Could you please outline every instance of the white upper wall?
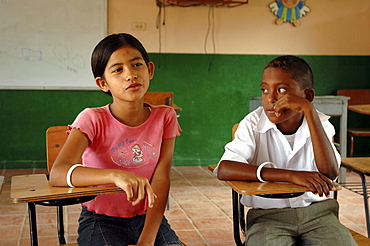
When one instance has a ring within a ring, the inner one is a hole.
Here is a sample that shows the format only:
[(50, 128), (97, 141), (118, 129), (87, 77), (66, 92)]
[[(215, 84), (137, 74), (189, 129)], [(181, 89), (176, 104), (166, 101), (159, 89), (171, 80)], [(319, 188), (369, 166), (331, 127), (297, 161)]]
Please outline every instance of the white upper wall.
[[(249, 0), (248, 4), (232, 8), (222, 7), (214, 7), (214, 21), (209, 22), (208, 17), (210, 8), (206, 6), (190, 7), (166, 7), (163, 13), (166, 24), (161, 26), (161, 44), (159, 44), (159, 31), (156, 27), (156, 21), (159, 10), (154, 0), (108, 0), (108, 33), (127, 32), (133, 34), (143, 43), (148, 52), (159, 52), (160, 45), (162, 53), (205, 53), (205, 42), (207, 53), (213, 53), (212, 34), (212, 28), (209, 34), (206, 44), (206, 36), (209, 24), (214, 25), (214, 43), (217, 54), (273, 54), (318, 55), (370, 55), (370, 0), (307, 0), (306, 5), (312, 10), (307, 15), (301, 18), (301, 26), (295, 27), (288, 23), (280, 25), (275, 24), (276, 16), (270, 11), (269, 4), (275, 0)], [(133, 26), (134, 22), (145, 23), (147, 28), (143, 31), (134, 31)]]

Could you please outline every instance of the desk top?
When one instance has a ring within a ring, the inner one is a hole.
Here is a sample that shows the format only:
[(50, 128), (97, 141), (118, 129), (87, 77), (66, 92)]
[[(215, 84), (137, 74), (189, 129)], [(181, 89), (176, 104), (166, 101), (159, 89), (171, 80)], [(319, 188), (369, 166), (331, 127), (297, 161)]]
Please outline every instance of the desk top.
[(285, 183), (267, 182), (264, 183), (251, 181), (225, 181), (230, 187), (238, 193), (240, 194), (247, 195), (256, 195), (277, 194), (294, 193), (307, 192), (310, 190), (309, 189), (305, 187), (289, 183)]
[[(225, 181), (229, 186), (239, 194), (248, 195), (257, 195), (276, 194), (295, 193), (306, 192), (311, 191), (306, 187), (290, 183), (266, 182), (265, 183), (252, 181)], [(211, 165), (207, 167), (212, 172), (217, 165)], [(335, 184), (336, 189), (339, 190), (343, 187), (336, 183)]]
[(363, 114), (370, 115), (370, 104), (364, 104), (362, 105), (352, 105), (348, 106), (348, 110), (349, 109), (355, 112)]
[(341, 162), (345, 165), (354, 169), (361, 172), (370, 174), (370, 157), (350, 157), (346, 158), (342, 158)]
[(25, 175), (13, 176), (11, 180), (11, 184), (10, 199), (12, 203), (22, 203), (39, 201), (50, 200), (55, 200), (60, 199), (67, 198), (105, 194), (123, 192), (121, 188), (115, 187), (78, 187), (74, 188), (66, 187), (56, 187), (52, 186), (47, 179), (45, 174), (34, 174), (30, 175)]

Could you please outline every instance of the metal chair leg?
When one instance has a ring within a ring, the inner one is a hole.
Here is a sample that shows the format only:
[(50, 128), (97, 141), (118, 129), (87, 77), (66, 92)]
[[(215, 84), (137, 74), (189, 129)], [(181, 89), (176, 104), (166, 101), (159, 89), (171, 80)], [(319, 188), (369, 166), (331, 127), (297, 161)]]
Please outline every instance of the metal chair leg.
[(364, 174), (362, 173), (359, 175), (361, 176), (363, 192), (364, 206), (365, 210), (366, 222), (367, 228), (368, 238), (370, 238), (370, 216), (368, 200), (368, 196), (367, 187), (366, 178)]
[(31, 246), (38, 246), (37, 229), (36, 214), (36, 210), (35, 205), (33, 202), (29, 202), (28, 204), (29, 220), (30, 230)]
[(350, 157), (353, 157), (354, 147), (354, 137), (351, 133), (350, 135)]
[(245, 212), (244, 205), (240, 203), (240, 202), (242, 195), (239, 194), (239, 208), (238, 206), (239, 210), (239, 216), (240, 228), (241, 232), (245, 234), (246, 232), (246, 227)]
[(58, 232), (59, 244), (64, 245), (62, 244), (66, 244), (66, 241), (64, 235), (65, 234), (64, 227), (63, 209), (63, 206), (59, 205), (58, 207), (57, 205), (57, 224)]
[(234, 236), (234, 240), (237, 246), (244, 246), (244, 243), (241, 241), (240, 236), (240, 227), (239, 229), (240, 223), (239, 225), (240, 221), (239, 214), (240, 216), (239, 206), (240, 204), (239, 195), (236, 191), (232, 190), (232, 194), (233, 218), (233, 226)]

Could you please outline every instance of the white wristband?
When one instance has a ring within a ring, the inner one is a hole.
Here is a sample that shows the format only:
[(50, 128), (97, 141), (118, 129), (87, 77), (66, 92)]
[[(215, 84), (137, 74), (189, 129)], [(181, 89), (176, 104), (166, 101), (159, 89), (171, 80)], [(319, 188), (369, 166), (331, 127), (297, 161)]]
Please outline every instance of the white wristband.
[(66, 180), (67, 183), (69, 187), (73, 188), (74, 187), (71, 182), (71, 175), (74, 169), (79, 166), (84, 166), (81, 164), (73, 164), (75, 165), (71, 166), (67, 173)]
[(261, 164), (260, 164), (257, 169), (257, 172), (256, 172), (258, 180), (261, 182), (267, 182), (265, 181), (261, 178), (261, 172), (262, 168), (266, 165), (270, 165), (274, 167), (275, 168), (277, 168), (277, 165), (275, 163), (271, 162), (265, 162)]

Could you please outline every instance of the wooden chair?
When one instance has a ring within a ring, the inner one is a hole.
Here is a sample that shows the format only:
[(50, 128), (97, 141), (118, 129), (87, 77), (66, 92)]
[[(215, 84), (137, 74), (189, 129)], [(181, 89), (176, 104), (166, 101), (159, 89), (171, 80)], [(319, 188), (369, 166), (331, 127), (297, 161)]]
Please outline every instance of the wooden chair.
[[(66, 141), (68, 136), (67, 134), (68, 126), (54, 126), (47, 129), (46, 133), (47, 165), (48, 173), (50, 171), (59, 153)], [(77, 246), (77, 243), (72, 244), (67, 244), (64, 235), (64, 231), (63, 208), (64, 206), (77, 204), (85, 202), (95, 198), (95, 196), (83, 196), (85, 197), (80, 197), (64, 199), (48, 201), (34, 202), (39, 205), (50, 206), (57, 206), (57, 223), (59, 243), (62, 245)]]
[[(350, 97), (349, 101), (348, 102), (348, 106), (355, 105), (357, 105), (370, 104), (370, 89), (352, 89), (346, 90), (342, 89), (337, 91), (337, 95)], [(354, 149), (354, 138), (357, 137), (370, 137), (370, 128), (347, 128), (347, 132), (350, 138), (350, 157), (354, 156), (353, 155)]]
[(173, 102), (174, 93), (172, 92), (147, 92), (144, 96), (144, 101), (147, 103), (155, 105), (165, 105), (172, 106)]
[(173, 107), (176, 111), (179, 118), (179, 112), (177, 112), (182, 110), (182, 108), (175, 104), (174, 101), (174, 93), (172, 92), (147, 92), (144, 96), (144, 101), (149, 104), (154, 105), (165, 105)]
[[(36, 205), (51, 206), (55, 206), (57, 209), (57, 226), (59, 243), (60, 245), (77, 246), (76, 243), (70, 244), (66, 244), (64, 229), (63, 207), (67, 205), (79, 204), (90, 200), (94, 198), (99, 194), (104, 194), (121, 192), (121, 189), (117, 188), (108, 189), (96, 188), (96, 189), (87, 187), (83, 188), (52, 187), (47, 179), (49, 175), (37, 174), (30, 175), (21, 175), (12, 177), (10, 199), (12, 203), (20, 203), (27, 202), (28, 206), (30, 231), (31, 246), (37, 246), (38, 244), (36, 215)], [(68, 136), (66, 132), (68, 130), (67, 126), (56, 126), (54, 127), (50, 127), (46, 132), (47, 168), (50, 173), (50, 171), (58, 154), (66, 141)]]

